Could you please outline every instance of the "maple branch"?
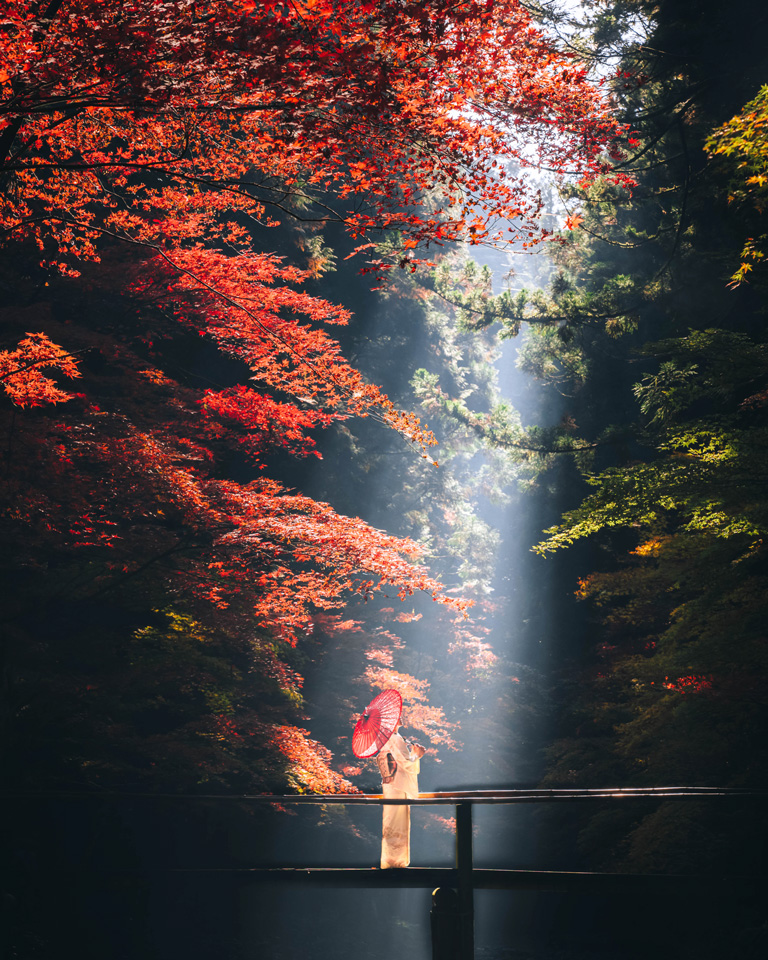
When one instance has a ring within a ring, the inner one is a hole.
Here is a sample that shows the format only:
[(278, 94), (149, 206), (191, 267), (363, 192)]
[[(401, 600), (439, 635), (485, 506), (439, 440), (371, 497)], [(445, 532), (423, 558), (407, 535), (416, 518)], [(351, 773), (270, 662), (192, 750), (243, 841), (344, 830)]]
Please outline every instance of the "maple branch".
[[(312, 195), (262, 183), (253, 180), (213, 179), (203, 175), (190, 173), (177, 169), (169, 171), (166, 164), (183, 162), (188, 145), (188, 139), (182, 153), (164, 160), (141, 162), (127, 160), (90, 162), (83, 161), (69, 162), (36, 161), (31, 163), (4, 165), (3, 170), (7, 172), (46, 170), (74, 170), (95, 171), (103, 169), (121, 169), (147, 171), (160, 175), (166, 174), (171, 178), (216, 189), (260, 203), (266, 203), (284, 212), (301, 223), (345, 223), (349, 218)], [(296, 197), (328, 211), (330, 217), (306, 217), (277, 200), (266, 197), (254, 197), (244, 189), (238, 189), (235, 184), (250, 186), (263, 191), (282, 192), (284, 197)], [(69, 222), (65, 218), (52, 216), (23, 218), (2, 232), (9, 233), (28, 223), (54, 221)], [(398, 224), (392, 223), (380, 229), (385, 230), (399, 230)], [(99, 229), (90, 225), (88, 229)]]
[[(285, 185), (279, 186), (271, 186), (267, 183), (248, 180), (225, 178), (212, 180), (206, 176), (187, 173), (176, 170), (172, 175), (181, 180), (206, 186), (215, 189), (220, 189), (235, 196), (242, 196), (260, 203), (266, 203), (279, 209), (300, 222), (323, 223), (343, 223), (349, 218), (311, 194), (286, 189)], [(236, 183), (244, 187), (250, 186), (262, 191), (282, 192), (283, 199), (291, 197), (306, 201), (327, 211), (331, 216), (323, 218), (314, 218), (304, 217), (294, 210), (277, 200), (264, 197), (255, 198), (248, 191), (237, 188)]]
[(24, 107), (0, 106), (0, 114), (20, 116), (23, 120), (26, 116), (60, 112), (66, 108), (77, 108), (78, 112), (89, 107), (100, 107), (113, 111), (122, 111), (139, 112), (144, 116), (158, 117), (205, 113), (227, 113), (244, 114), (254, 112), (276, 111), (287, 110), (293, 105), (279, 101), (261, 104), (203, 104), (191, 106), (177, 105), (170, 107), (159, 106), (153, 110), (143, 103), (140, 107), (135, 103), (122, 102), (92, 95), (88, 98), (74, 94), (68, 94), (42, 102), (38, 101)]
[[(123, 160), (117, 161), (38, 161), (22, 164), (8, 164), (3, 169), (9, 172), (47, 170), (93, 170), (108, 169), (145, 170), (161, 174), (167, 173), (166, 164), (178, 162), (183, 158), (169, 155), (168, 159), (157, 159), (145, 162)], [(172, 175), (176, 175), (176, 171), (171, 171)]]
[[(24, 363), (15, 369), (5, 372), (4, 377), (13, 376), (35, 367), (55, 366), (59, 363), (61, 358), (57, 359), (51, 358), (45, 358), (40, 360), (35, 360)], [(66, 351), (67, 357), (73, 357), (88, 352), (90, 348), (84, 348), (74, 351)]]
[[(25, 120), (25, 116), (21, 115), (6, 128), (0, 136), (0, 167), (3, 167), (6, 159), (12, 148), (13, 143)], [(45, 12), (41, 15), (40, 19), (43, 24), (42, 34), (44, 37), (64, 0), (50, 0)]]
[[(262, 331), (267, 338), (285, 350), (289, 355), (294, 356), (294, 351), (290, 343), (273, 331), (255, 314), (235, 298), (231, 297), (190, 270), (177, 264), (161, 247), (149, 241), (130, 237), (124, 234), (119, 234), (104, 227), (85, 225), (75, 218), (47, 218), (85, 228), (121, 241), (151, 249), (178, 274), (188, 276), (205, 289), (221, 300), (246, 314)], [(327, 370), (323, 370), (311, 359), (304, 357), (303, 362), (318, 375), (321, 382), (330, 383), (343, 394), (348, 402), (351, 398), (347, 387), (332, 376)], [(365, 413), (376, 421), (388, 427), (392, 424), (380, 412)], [(419, 441), (419, 445), (424, 449), (426, 441)]]

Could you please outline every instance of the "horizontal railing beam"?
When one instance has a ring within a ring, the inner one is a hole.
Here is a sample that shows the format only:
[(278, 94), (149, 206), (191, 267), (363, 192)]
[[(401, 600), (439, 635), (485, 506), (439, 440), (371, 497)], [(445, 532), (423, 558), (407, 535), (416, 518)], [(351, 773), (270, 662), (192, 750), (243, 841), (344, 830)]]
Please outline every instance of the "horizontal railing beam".
[(649, 788), (559, 789), (510, 789), (462, 791), (442, 791), (420, 794), (417, 799), (387, 799), (381, 794), (312, 794), (294, 795), (249, 794), (233, 795), (135, 793), (70, 791), (0, 791), (0, 801), (62, 799), (82, 799), (108, 801), (152, 800), (157, 801), (204, 801), (262, 803), (284, 805), (295, 804), (386, 805), (454, 805), (458, 803), (493, 804), (557, 802), (634, 799), (680, 800), (703, 799), (768, 800), (768, 790), (740, 788), (692, 787), (653, 787)]
[[(697, 896), (738, 897), (765, 891), (768, 886), (768, 877), (736, 876), (704, 876), (649, 874), (619, 874), (563, 871), (542, 871), (475, 868), (470, 872), (472, 889), (521, 890), (592, 895), (623, 895)], [(385, 869), (366, 867), (283, 867), (185, 868), (97, 868), (51, 869), (50, 874), (91, 875), (197, 874), (226, 876), (246, 882), (277, 884), (304, 884), (337, 887), (366, 887), (377, 888), (400, 887), (415, 888), (458, 887), (460, 878), (457, 868), (414, 867)]]

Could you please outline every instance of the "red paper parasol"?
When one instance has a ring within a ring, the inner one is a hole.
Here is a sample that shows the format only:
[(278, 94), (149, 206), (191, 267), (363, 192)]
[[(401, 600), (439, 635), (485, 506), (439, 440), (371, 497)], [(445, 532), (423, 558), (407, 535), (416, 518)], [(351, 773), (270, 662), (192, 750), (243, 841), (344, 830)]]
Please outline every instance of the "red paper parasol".
[(395, 730), (402, 712), (402, 697), (396, 689), (387, 689), (377, 695), (365, 709), (354, 729), (352, 740), (352, 748), (356, 757), (361, 758), (371, 757), (379, 751)]

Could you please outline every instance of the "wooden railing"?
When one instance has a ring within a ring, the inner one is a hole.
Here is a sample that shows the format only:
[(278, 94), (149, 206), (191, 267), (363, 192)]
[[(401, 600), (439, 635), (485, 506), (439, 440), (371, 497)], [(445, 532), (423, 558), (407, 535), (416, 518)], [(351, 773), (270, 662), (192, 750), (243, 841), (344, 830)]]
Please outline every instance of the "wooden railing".
[[(475, 868), (473, 861), (472, 807), (477, 804), (570, 803), (648, 799), (663, 801), (767, 801), (768, 790), (707, 787), (655, 787), (645, 788), (563, 789), (503, 789), (423, 793), (415, 800), (388, 799), (379, 794), (273, 795), (186, 795), (143, 793), (26, 792), (0, 791), (0, 799), (52, 798), (72, 799), (189, 802), (206, 801), (287, 805), (320, 804), (362, 805), (456, 806), (456, 859), (454, 868), (407, 867), (382, 870), (374, 867), (269, 867), (205, 868), (199, 872), (237, 874), (247, 882), (318, 884), (342, 887), (427, 887), (433, 890), (431, 921), (433, 960), (472, 960), (474, 953), (474, 889), (538, 890), (574, 894), (659, 894), (665, 896), (686, 896), (713, 893), (719, 896), (742, 896), (765, 890), (768, 884), (767, 876), (722, 876), (652, 875)], [(179, 872), (189, 873), (191, 868), (179, 868)], [(174, 872), (174, 868), (163, 868), (165, 872)]]
[(411, 868), (380, 870), (373, 868), (257, 868), (249, 871), (251, 879), (282, 882), (320, 883), (342, 886), (432, 887), (431, 929), (433, 960), (474, 960), (474, 889), (506, 889), (552, 891), (571, 894), (625, 893), (629, 896), (646, 893), (674, 896), (713, 893), (740, 896), (768, 885), (766, 877), (651, 875), (476, 868), (473, 862), (473, 838), (472, 807), (476, 804), (504, 804), (568, 802), (627, 801), (635, 799), (678, 800), (767, 800), (768, 791), (734, 788), (694, 787), (656, 787), (648, 788), (476, 790), (422, 793), (417, 800), (391, 800), (377, 794), (267, 797), (255, 796), (244, 798), (255, 802), (400, 805), (420, 806), (453, 805), (456, 809), (456, 862), (454, 868)]

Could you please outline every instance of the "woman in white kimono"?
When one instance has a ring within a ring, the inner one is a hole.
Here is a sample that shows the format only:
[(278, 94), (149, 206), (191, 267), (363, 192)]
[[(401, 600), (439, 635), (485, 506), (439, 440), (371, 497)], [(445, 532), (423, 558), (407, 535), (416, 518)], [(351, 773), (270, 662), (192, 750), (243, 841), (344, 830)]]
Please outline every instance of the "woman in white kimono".
[[(417, 777), (420, 767), (420, 759), (426, 751), (424, 747), (417, 743), (410, 744), (399, 734), (399, 723), (393, 734), (381, 749), (377, 757), (377, 762), (381, 773), (383, 794), (386, 799), (418, 799), (418, 786)], [(410, 805), (383, 805), (381, 868), (406, 867), (410, 864)]]

